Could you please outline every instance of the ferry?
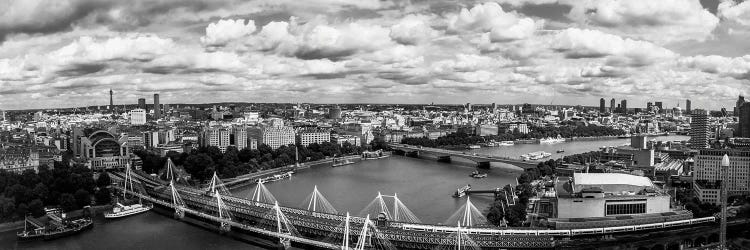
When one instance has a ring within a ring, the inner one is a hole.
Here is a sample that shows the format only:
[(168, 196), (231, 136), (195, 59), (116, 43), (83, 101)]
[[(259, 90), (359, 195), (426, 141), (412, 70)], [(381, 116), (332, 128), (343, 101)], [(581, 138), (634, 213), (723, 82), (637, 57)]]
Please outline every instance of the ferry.
[(521, 157), (524, 161), (533, 160), (538, 160), (549, 157), (553, 154), (542, 151), (538, 151), (536, 152), (529, 153), (527, 154), (521, 155)]
[(631, 137), (632, 135), (628, 133), (629, 134), (621, 135), (623, 136), (619, 136), (616, 138), (622, 139), (626, 139)]
[(557, 153), (563, 153), (566, 151), (564, 149), (560, 149), (555, 152)]
[(499, 144), (499, 146), (513, 146), (515, 144), (514, 141), (501, 141)]
[(88, 229), (93, 228), (93, 220), (88, 217), (78, 217), (75, 219), (68, 218), (67, 214), (58, 209), (48, 209), (46, 215), (39, 218), (32, 218), (26, 217), (24, 223), (24, 230), (17, 233), (17, 237), (18, 241), (29, 241), (41, 239), (46, 240), (51, 240), (76, 234)]
[(565, 138), (564, 138), (559, 135), (556, 137), (549, 137), (540, 139), (539, 142), (541, 144), (548, 144), (565, 142), (566, 141)]
[(467, 194), (464, 192), (471, 190), (471, 185), (468, 184), (463, 187), (457, 189), (455, 193), (453, 195), (454, 198), (459, 198), (464, 196)]
[(277, 174), (263, 178), (259, 179), (259, 181), (264, 183), (276, 181), (292, 177), (293, 171), (291, 171), (281, 174)]
[(332, 162), (332, 167), (336, 167), (341, 166), (353, 164), (356, 163), (351, 159), (347, 158), (343, 159), (338, 158), (334, 158)]
[(150, 210), (153, 208), (153, 204), (148, 205), (144, 205), (140, 203), (131, 205), (124, 205), (118, 202), (113, 208), (111, 212), (105, 212), (104, 215), (105, 218), (112, 219), (124, 217), (142, 213)]
[(478, 171), (473, 171), (470, 175), (470, 177), (477, 178), (485, 178), (489, 175), (486, 173), (481, 173)]
[(482, 147), (479, 145), (470, 145), (466, 147), (468, 148), (466, 149), (479, 149)]

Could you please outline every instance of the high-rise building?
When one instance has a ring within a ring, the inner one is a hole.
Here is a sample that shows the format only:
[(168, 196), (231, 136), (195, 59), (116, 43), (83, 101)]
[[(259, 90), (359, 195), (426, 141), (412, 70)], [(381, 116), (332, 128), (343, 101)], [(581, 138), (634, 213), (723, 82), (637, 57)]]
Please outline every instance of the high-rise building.
[(647, 102), (646, 110), (649, 112), (653, 111), (653, 103), (651, 102)]
[(738, 109), (738, 113), (734, 114), (739, 117), (738, 130), (736, 134), (739, 137), (750, 137), (750, 103), (743, 103)]
[(247, 148), (248, 146), (248, 138), (247, 127), (243, 126), (236, 126), (232, 128), (231, 142), (230, 140), (231, 145), (233, 145), (238, 149), (236, 150), (241, 150)]
[(146, 103), (146, 99), (144, 98), (139, 98), (138, 101), (138, 108), (142, 109), (146, 111), (148, 110), (147, 107)]
[(472, 111), (472, 107), (471, 103), (466, 103), (466, 110), (470, 112)]
[(154, 119), (157, 120), (161, 118), (161, 108), (159, 102), (159, 94), (154, 94)]
[(142, 109), (138, 108), (137, 108), (135, 109), (134, 109), (129, 112), (130, 120), (130, 124), (133, 125), (142, 125), (146, 124), (146, 111)]
[(0, 110), (0, 121), (5, 121), (6, 119), (6, 115), (5, 110)]
[(740, 95), (738, 98), (737, 102), (736, 100), (736, 105), (733, 111), (734, 116), (738, 116), (739, 111), (740, 113), (740, 108), (745, 102), (744, 96)]
[(716, 181), (724, 179), (721, 176), (721, 162), (724, 154), (728, 155), (730, 159), (730, 164), (727, 170), (728, 179), (722, 181), (727, 184), (727, 191), (730, 196), (737, 195), (744, 196), (750, 194), (750, 168), (746, 167), (750, 164), (750, 151), (729, 149), (701, 149), (695, 157), (695, 162), (693, 174), (694, 182), (694, 190), (700, 200), (707, 203), (718, 204), (720, 200), (720, 185)]
[(627, 100), (623, 99), (621, 102), (621, 113), (626, 114), (627, 114)]
[(688, 114), (691, 114), (692, 113), (691, 106), (691, 100), (687, 99), (686, 102), (685, 112)]
[(709, 144), (709, 136), (708, 115), (708, 111), (701, 109), (695, 109), (691, 115), (691, 122), (690, 124), (691, 128), (689, 133), (690, 137), (691, 137), (689, 141), (691, 149), (701, 149), (708, 148)]
[(610, 111), (611, 113), (615, 113), (616, 111), (616, 102), (614, 98), (613, 97), (610, 101)]
[(655, 106), (658, 108), (658, 112), (660, 113), (664, 112), (663, 103), (661, 102), (655, 102)]
[(492, 103), (491, 108), (491, 112), (493, 112), (493, 113), (497, 111), (497, 107), (496, 103)]
[(113, 92), (111, 88), (109, 91), (110, 97), (110, 101), (109, 103), (110, 109), (114, 108), (113, 99)]
[(606, 100), (603, 98), (601, 98), (600, 101), (600, 106), (599, 111), (601, 114), (606, 113)]

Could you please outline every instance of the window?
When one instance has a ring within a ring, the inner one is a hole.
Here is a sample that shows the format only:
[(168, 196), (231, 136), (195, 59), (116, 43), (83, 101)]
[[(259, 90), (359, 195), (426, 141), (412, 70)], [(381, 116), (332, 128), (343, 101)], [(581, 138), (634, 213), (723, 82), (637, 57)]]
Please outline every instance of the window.
[(646, 203), (622, 203), (618, 204), (606, 204), (606, 215), (610, 215), (631, 214), (641, 214), (646, 212)]

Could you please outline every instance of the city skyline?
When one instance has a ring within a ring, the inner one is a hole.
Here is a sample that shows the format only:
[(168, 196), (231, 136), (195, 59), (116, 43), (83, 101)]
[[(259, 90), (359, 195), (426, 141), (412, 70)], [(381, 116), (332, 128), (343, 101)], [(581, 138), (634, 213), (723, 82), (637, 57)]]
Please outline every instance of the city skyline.
[(292, 4), (286, 1), (147, 1), (124, 5), (115, 1), (66, 1), (53, 5), (40, 1), (11, 1), (0, 25), (0, 109), (12, 109), (107, 105), (106, 92), (111, 88), (115, 93), (114, 104), (159, 92), (166, 104), (192, 100), (199, 102), (220, 102), (427, 103), (526, 103), (579, 104), (582, 99), (593, 104), (601, 97), (626, 99), (631, 103), (645, 103), (656, 96), (668, 104), (691, 98), (694, 107), (715, 110), (729, 106), (738, 95), (746, 94), (750, 69), (746, 41), (750, 36), (750, 3), (726, 1), (612, 1), (606, 2), (501, 0), (493, 2), (463, 1), (404, 2), (371, 0), (354, 3), (320, 0)]

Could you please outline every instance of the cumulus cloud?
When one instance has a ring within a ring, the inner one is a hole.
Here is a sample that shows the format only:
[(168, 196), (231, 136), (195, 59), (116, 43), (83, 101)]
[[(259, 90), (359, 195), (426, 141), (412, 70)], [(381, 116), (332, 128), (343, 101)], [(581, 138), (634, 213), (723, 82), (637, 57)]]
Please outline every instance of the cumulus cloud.
[(304, 59), (320, 59), (325, 58), (338, 59), (352, 55), (359, 52), (367, 52), (390, 46), (394, 44), (390, 37), (390, 30), (382, 26), (358, 22), (339, 24), (329, 24), (323, 20), (315, 20), (301, 25), (297, 23), (296, 19), (292, 18), (289, 22), (272, 22), (264, 26), (259, 33), (250, 40), (250, 46), (262, 50), (269, 50), (287, 56), (293, 56)]
[(604, 28), (614, 33), (661, 43), (665, 43), (677, 41), (692, 40), (702, 41), (708, 38), (719, 23), (719, 19), (703, 7), (698, 0), (663, 0), (659, 1), (643, 0), (617, 0), (585, 1), (571, 0), (564, 2), (573, 6), (569, 17), (582, 23)]
[(533, 19), (526, 17), (522, 17), (514, 12), (505, 12), (499, 4), (492, 2), (476, 5), (470, 9), (463, 8), (458, 14), (450, 17), (448, 23), (448, 29), (455, 32), (477, 31), (482, 32), (490, 32), (490, 37), (493, 42), (499, 42), (523, 39), (532, 36), (541, 23), (536, 23)]
[(750, 26), (750, 1), (743, 1), (738, 3), (733, 0), (725, 0), (719, 4), (718, 9), (718, 16), (730, 20), (734, 21), (743, 25)]
[(230, 42), (248, 35), (256, 31), (254, 20), (250, 20), (246, 24), (244, 19), (238, 19), (236, 20), (220, 20), (217, 22), (209, 24), (206, 28), (206, 34), (200, 39), (203, 44), (207, 46), (223, 46)]
[(555, 40), (552, 45), (553, 49), (563, 52), (569, 58), (588, 58), (609, 57), (611, 63), (618, 64), (624, 64), (636, 66), (648, 65), (659, 61), (672, 58), (676, 56), (674, 52), (649, 42), (634, 40), (627, 38), (623, 38), (596, 30), (569, 28), (557, 34)]
[(706, 56), (700, 55), (698, 56), (686, 57), (679, 60), (680, 64), (687, 67), (698, 69), (704, 72), (739, 79), (750, 80), (750, 55), (746, 55), (742, 57), (735, 57), (733, 58), (715, 55)]
[(408, 15), (400, 20), (397, 24), (391, 26), (390, 36), (393, 40), (406, 45), (412, 45), (427, 41), (439, 35), (437, 31), (431, 28), (429, 24), (429, 17), (418, 15)]

